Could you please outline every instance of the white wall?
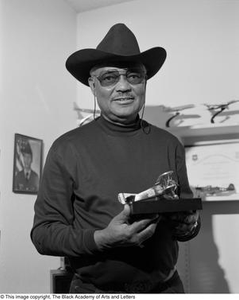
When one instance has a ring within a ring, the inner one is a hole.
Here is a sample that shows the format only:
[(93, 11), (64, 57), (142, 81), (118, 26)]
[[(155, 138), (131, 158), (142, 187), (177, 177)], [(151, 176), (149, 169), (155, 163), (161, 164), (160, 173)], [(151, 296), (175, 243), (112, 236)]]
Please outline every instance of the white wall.
[[(152, 79), (148, 82), (147, 97), (147, 105), (154, 107), (145, 112), (146, 119), (160, 126), (164, 126), (166, 120), (159, 114), (155, 106), (166, 106), (173, 107), (192, 103), (196, 105), (222, 103), (235, 99), (239, 99), (238, 82), (239, 56), (239, 1), (233, 0), (139, 0), (78, 14), (78, 49), (85, 48), (95, 48), (113, 24), (122, 22), (129, 26), (135, 34), (143, 51), (155, 46), (162, 46), (166, 48), (168, 57), (161, 71)], [(239, 211), (238, 202), (232, 203), (219, 203), (205, 206), (202, 216), (203, 223), (201, 235), (189, 244), (186, 251), (190, 259), (188, 291), (192, 293), (215, 293), (219, 292), (232, 293), (238, 293), (239, 268), (238, 243), (236, 238), (239, 234)], [(77, 105), (81, 108), (93, 108), (93, 97), (88, 88), (78, 84)], [(238, 109), (232, 121), (238, 123)], [(206, 121), (204, 117), (203, 122), (209, 122), (209, 115)]]
[[(224, 102), (234, 99), (239, 99), (237, 73), (239, 66), (239, 28), (238, 24), (239, 2), (235, 0), (204, 0), (200, 1), (194, 0), (138, 0), (83, 13), (78, 15), (78, 48), (90, 47), (94, 48), (101, 40), (111, 26), (118, 22), (122, 22), (129, 26), (135, 34), (139, 42), (142, 52), (154, 46), (162, 46), (166, 48), (168, 57), (161, 71), (148, 83), (147, 98), (147, 105), (157, 105), (176, 106), (186, 104), (213, 103)], [(89, 106), (88, 95), (84, 87), (79, 86), (78, 102), (81, 107)]]
[(1, 152), (0, 161), (1, 172), (0, 227), (1, 232), (0, 249), (0, 293), (50, 293), (50, 269), (57, 269), (60, 265), (60, 258), (42, 256), (38, 254), (31, 242), (29, 236), (33, 218), (33, 206), (37, 196), (31, 195), (14, 194), (12, 190), (14, 133), (19, 133), (44, 140), (44, 159), (52, 142), (56, 137), (75, 126), (75, 120), (76, 116), (73, 110), (73, 103), (76, 97), (76, 91), (75, 82), (67, 72), (64, 65), (67, 57), (76, 49), (76, 13), (62, 0), (1, 0), (1, 32), (0, 36), (1, 50), (1, 78), (0, 82), (1, 92), (1, 123), (0, 148)]

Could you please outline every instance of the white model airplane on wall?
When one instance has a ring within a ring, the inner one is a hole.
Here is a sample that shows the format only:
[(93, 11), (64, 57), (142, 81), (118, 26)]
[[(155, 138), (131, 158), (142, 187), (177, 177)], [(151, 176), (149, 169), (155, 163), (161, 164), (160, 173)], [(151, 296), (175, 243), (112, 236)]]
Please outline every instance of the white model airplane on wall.
[(229, 109), (229, 105), (233, 104), (234, 103), (239, 102), (239, 100), (232, 100), (226, 103), (216, 104), (204, 104), (207, 108), (210, 112), (211, 110), (212, 115), (211, 119), (211, 123), (215, 123), (214, 121), (215, 117), (222, 113), (224, 110)]

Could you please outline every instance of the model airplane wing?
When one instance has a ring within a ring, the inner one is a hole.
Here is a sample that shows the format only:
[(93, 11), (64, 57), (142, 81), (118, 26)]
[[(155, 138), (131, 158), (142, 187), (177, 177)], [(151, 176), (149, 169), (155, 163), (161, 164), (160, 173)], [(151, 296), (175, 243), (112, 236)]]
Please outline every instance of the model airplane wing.
[(194, 108), (196, 106), (193, 104), (187, 104), (189, 105), (185, 105), (174, 107), (166, 107), (164, 110), (164, 111), (169, 112), (178, 112), (182, 111), (186, 109)]

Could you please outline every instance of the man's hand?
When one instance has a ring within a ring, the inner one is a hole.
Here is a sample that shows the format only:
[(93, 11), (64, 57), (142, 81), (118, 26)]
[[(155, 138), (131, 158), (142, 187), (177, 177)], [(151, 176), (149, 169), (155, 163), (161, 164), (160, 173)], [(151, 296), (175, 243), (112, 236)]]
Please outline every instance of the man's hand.
[(124, 209), (121, 213), (114, 217), (106, 228), (102, 230), (95, 231), (94, 237), (96, 244), (100, 250), (108, 249), (116, 247), (123, 247), (134, 246), (143, 247), (143, 242), (149, 238), (154, 234), (159, 219), (159, 215), (155, 215), (148, 217), (145, 219), (138, 220), (130, 224), (130, 209), (129, 205), (125, 205)]
[(174, 235), (177, 237), (183, 237), (192, 234), (199, 224), (198, 224), (200, 221), (199, 213), (198, 211), (195, 211), (191, 212), (181, 212), (173, 214), (171, 214), (168, 216), (171, 222), (174, 229)]

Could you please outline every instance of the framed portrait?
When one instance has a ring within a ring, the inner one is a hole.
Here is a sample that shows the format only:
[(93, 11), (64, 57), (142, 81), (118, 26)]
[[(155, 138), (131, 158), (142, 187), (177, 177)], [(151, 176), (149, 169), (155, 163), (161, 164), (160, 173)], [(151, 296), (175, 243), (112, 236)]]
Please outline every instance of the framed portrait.
[(42, 169), (42, 163), (43, 141), (39, 139), (19, 134), (15, 134), (14, 145), (13, 175), (13, 193), (33, 194), (37, 194), (39, 189), (39, 185)]

